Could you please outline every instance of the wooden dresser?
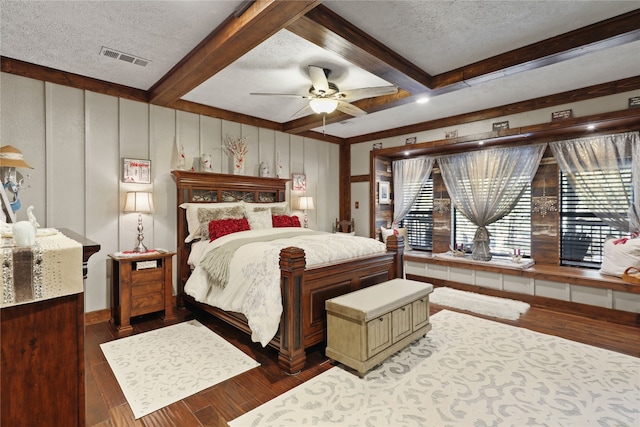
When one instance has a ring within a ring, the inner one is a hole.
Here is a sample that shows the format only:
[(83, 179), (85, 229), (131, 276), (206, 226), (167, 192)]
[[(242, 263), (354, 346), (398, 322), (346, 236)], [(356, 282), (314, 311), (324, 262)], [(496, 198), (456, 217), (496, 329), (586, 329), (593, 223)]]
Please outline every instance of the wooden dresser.
[[(0, 420), (3, 426), (21, 427), (44, 426), (85, 426), (84, 331), (84, 291), (55, 298), (41, 300), (2, 308), (0, 312), (1, 359)], [(83, 270), (82, 277), (86, 279), (86, 263), (90, 256), (99, 251), (99, 245), (69, 230), (59, 229), (68, 237), (82, 244), (82, 265), (68, 267)]]

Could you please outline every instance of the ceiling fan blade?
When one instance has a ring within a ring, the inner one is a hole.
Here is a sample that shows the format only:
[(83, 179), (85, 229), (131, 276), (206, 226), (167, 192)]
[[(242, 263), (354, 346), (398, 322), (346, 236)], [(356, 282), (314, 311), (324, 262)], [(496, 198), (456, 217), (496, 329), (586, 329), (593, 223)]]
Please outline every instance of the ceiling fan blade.
[(367, 113), (363, 110), (356, 106), (344, 101), (339, 101), (337, 108), (337, 110), (350, 115), (352, 116), (359, 117), (366, 115)]
[(312, 84), (316, 91), (321, 91), (325, 93), (329, 93), (329, 84), (323, 68), (321, 67), (311, 65), (307, 68), (309, 68), (309, 72)]
[(295, 112), (289, 119), (293, 119), (303, 117), (314, 113), (310, 106), (307, 104), (302, 108)]
[(288, 94), (268, 93), (250, 93), (250, 95), (265, 96), (270, 96), (289, 97), (293, 97), (297, 98), (306, 99), (311, 98), (311, 97), (307, 95), (292, 94)]
[(396, 94), (398, 92), (398, 88), (394, 86), (383, 86), (379, 87), (372, 87), (341, 91), (333, 95), (333, 98), (351, 101), (368, 98), (386, 95)]

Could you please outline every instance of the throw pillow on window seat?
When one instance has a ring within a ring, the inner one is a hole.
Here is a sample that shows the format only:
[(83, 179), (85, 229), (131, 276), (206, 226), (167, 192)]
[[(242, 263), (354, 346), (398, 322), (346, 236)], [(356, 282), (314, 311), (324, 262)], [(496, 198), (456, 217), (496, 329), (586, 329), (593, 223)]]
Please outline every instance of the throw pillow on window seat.
[(382, 226), (380, 227), (382, 240), (386, 245), (387, 237), (393, 234), (400, 235), (402, 236), (404, 240), (405, 250), (411, 250), (409, 243), (408, 245), (407, 229), (403, 227), (404, 228), (387, 228)]

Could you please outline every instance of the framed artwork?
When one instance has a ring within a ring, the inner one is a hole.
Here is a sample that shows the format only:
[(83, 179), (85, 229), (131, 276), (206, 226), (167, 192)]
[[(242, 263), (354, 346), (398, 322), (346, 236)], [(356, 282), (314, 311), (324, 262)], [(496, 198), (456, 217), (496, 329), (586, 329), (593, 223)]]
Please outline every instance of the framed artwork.
[(390, 196), (390, 182), (382, 181), (380, 182), (379, 183), (379, 204), (390, 204), (391, 201)]
[(133, 159), (123, 158), (123, 181), (130, 183), (142, 183), (147, 184), (151, 183), (150, 172), (151, 164), (151, 160)]
[(297, 191), (306, 191), (306, 174), (294, 173), (292, 175), (292, 190)]

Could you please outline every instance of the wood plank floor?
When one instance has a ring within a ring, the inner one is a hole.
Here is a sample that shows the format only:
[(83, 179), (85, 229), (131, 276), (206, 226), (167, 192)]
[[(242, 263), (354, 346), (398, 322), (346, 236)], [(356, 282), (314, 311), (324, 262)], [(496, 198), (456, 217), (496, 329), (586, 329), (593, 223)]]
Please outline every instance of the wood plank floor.
[[(277, 367), (277, 353), (251, 342), (248, 337), (237, 333), (233, 328), (205, 314), (193, 313), (187, 310), (176, 310), (178, 317), (174, 322), (165, 323), (155, 314), (131, 320), (136, 334), (195, 318), (259, 362), (261, 366), (139, 419), (135, 420), (110, 368), (103, 355), (99, 345), (119, 337), (114, 326), (107, 322), (86, 326), (85, 341), (86, 409), (88, 427), (129, 426), (161, 427), (228, 426), (227, 422), (262, 404), (328, 369), (332, 366), (320, 347), (309, 353), (307, 359), (307, 368), (297, 376), (287, 376)], [(501, 321), (509, 324), (640, 357), (640, 327), (622, 325), (559, 312), (540, 307), (533, 307), (517, 321)], [(432, 304), (431, 313), (435, 313), (442, 308)]]

